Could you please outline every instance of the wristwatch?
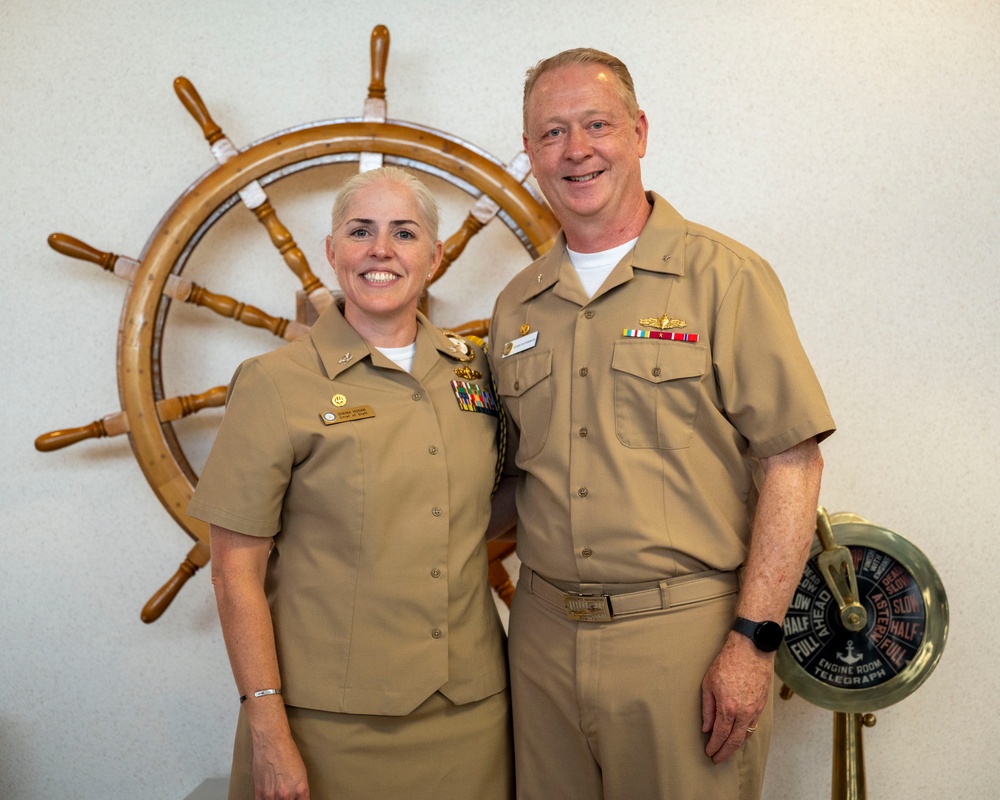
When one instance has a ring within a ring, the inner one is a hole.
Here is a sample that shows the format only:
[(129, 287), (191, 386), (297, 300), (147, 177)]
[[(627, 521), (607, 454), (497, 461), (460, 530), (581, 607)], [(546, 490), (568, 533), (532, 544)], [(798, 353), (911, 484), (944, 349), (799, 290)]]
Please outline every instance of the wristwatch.
[(751, 639), (759, 651), (770, 653), (777, 650), (783, 641), (784, 633), (782, 626), (776, 622), (768, 620), (757, 622), (741, 617), (737, 617), (732, 627), (733, 630)]

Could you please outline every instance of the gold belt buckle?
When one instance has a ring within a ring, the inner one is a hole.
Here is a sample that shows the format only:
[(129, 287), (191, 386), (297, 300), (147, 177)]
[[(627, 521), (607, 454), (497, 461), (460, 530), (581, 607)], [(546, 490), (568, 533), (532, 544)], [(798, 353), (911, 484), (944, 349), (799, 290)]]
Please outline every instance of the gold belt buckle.
[(612, 617), (609, 595), (586, 595), (564, 594), (564, 607), (568, 618), (574, 620), (582, 622), (597, 622), (610, 621)]

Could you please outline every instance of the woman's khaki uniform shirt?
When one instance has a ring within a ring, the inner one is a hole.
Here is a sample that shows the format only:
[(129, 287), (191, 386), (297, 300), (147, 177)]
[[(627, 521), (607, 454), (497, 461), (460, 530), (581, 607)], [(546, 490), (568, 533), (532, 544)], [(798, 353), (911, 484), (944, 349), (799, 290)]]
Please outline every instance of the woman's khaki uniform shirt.
[[(769, 265), (751, 250), (711, 230), (686, 221), (659, 195), (648, 193), (654, 208), (633, 249), (615, 268), (592, 298), (587, 297), (568, 256), (562, 234), (548, 253), (516, 276), (499, 296), (492, 320), (490, 353), (500, 394), (509, 413), (507, 461), (525, 474), (518, 486), (518, 555), (523, 563), (547, 578), (573, 582), (624, 583), (651, 581), (706, 570), (735, 570), (745, 559), (756, 492), (754, 459), (775, 455), (813, 436), (823, 439), (835, 427), (818, 381), (796, 333), (783, 290)], [(638, 338), (625, 332), (640, 330), (677, 338)], [(538, 337), (526, 348), (525, 337)]]
[[(335, 712), (388, 715), (406, 715), (437, 690), (458, 705), (479, 700), (507, 686), (502, 629), (487, 581), (486, 529), (497, 456), (497, 417), (483, 410), (494, 405), (487, 359), (478, 346), (457, 344), (420, 315), (412, 374), (404, 371), (363, 340), (334, 306), (299, 340), (241, 365), (232, 382), (223, 422), (189, 508), (192, 516), (247, 535), (274, 538), (265, 584), (274, 627), (284, 701), (289, 705)], [(475, 371), (468, 379), (455, 373), (465, 367)], [(465, 346), (475, 357), (461, 362)]]

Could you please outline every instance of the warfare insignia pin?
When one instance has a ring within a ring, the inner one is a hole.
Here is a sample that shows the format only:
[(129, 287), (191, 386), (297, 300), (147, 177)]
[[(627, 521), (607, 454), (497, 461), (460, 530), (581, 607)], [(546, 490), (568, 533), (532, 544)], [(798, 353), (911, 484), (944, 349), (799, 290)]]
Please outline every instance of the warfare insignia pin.
[(665, 330), (682, 327), (686, 327), (687, 323), (683, 320), (671, 318), (665, 314), (659, 317), (649, 318), (642, 318), (638, 321), (640, 325), (653, 328), (660, 330)]

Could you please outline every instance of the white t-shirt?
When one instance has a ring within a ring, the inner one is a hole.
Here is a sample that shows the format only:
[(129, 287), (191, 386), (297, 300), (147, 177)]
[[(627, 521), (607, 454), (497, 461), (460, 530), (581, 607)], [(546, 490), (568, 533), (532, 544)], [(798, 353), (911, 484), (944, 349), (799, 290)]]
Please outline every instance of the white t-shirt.
[(395, 363), (402, 369), (411, 373), (416, 350), (416, 343), (415, 341), (409, 345), (402, 347), (391, 348), (387, 347), (376, 347), (380, 352)]
[(637, 238), (618, 246), (604, 251), (593, 253), (579, 253), (567, 248), (567, 252), (588, 297), (592, 297), (616, 265), (634, 246), (638, 239)]

